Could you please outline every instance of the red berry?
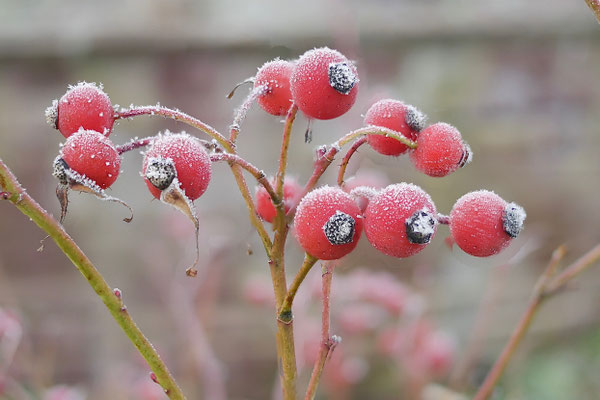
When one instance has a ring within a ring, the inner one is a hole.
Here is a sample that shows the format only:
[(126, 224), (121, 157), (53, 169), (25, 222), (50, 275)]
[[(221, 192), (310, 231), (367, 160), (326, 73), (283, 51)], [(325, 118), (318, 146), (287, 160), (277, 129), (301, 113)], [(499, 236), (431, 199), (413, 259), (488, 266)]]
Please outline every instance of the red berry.
[(304, 250), (313, 257), (324, 260), (332, 260), (341, 258), (352, 251), (357, 244), (362, 232), (363, 223), (358, 206), (350, 195), (338, 188), (324, 186), (309, 193), (302, 199), (297, 209), (294, 222), (297, 238)]
[(526, 214), (522, 208), (514, 203), (508, 203), (495, 193), (485, 190), (481, 190), (466, 194), (457, 200), (450, 214), (449, 222), (451, 235), (455, 242), (462, 250), (471, 255), (481, 257), (486, 257), (496, 254), (506, 247), (521, 231)]
[[(107, 137), (95, 131), (81, 129), (76, 133), (68, 137), (60, 152), (59, 157), (55, 163), (55, 167), (68, 168), (77, 173), (90, 180), (102, 189), (105, 189), (111, 186), (117, 178), (120, 170), (120, 157), (115, 147)], [(62, 180), (66, 180), (66, 177), (60, 178), (60, 171), (55, 171), (55, 175)]]
[(290, 89), (290, 78), (294, 66), (293, 62), (276, 59), (265, 64), (259, 69), (255, 79), (254, 88), (264, 85), (266, 85), (265, 91), (258, 99), (259, 104), (267, 113), (278, 116), (286, 115), (292, 104), (292, 97)]
[(210, 181), (211, 175), (211, 160), (204, 147), (199, 140), (185, 133), (173, 134), (167, 131), (164, 135), (159, 135), (153, 142), (151, 146), (146, 152), (144, 156), (142, 172), (149, 190), (159, 200), (163, 189), (167, 189), (172, 182), (177, 177), (181, 188), (190, 200), (195, 200), (204, 193)]
[(336, 118), (347, 112), (354, 104), (358, 90), (358, 77), (355, 65), (343, 55), (337, 51), (325, 47), (311, 50), (303, 54), (297, 62), (291, 76), (291, 91), (294, 101), (298, 107), (307, 117), (324, 120)]
[(406, 183), (401, 183), (388, 186), (371, 199), (365, 213), (365, 233), (370, 243), (378, 250), (388, 255), (396, 257), (409, 257), (423, 250), (435, 234), (437, 226), (436, 209), (429, 195), (418, 186)]
[(470, 161), (472, 157), (472, 153), (469, 146), (463, 142), (460, 132), (454, 127), (445, 123), (436, 123), (426, 128), (418, 134), (417, 143), (417, 148), (409, 154), (412, 162), (418, 170), (430, 176), (437, 177), (443, 177), (453, 172)]
[[(270, 223), (274, 221), (276, 214), (276, 210), (269, 195), (263, 186), (259, 185), (256, 189), (255, 198), (255, 203), (258, 215), (264, 220)], [(302, 192), (302, 188), (295, 179), (286, 177), (284, 180), (284, 184), (283, 188), (284, 192), (284, 204), (285, 212), (287, 213), (291, 207), (296, 205)], [(275, 184), (275, 179), (271, 179), (271, 184)]]
[(75, 86), (70, 87), (60, 100), (53, 102), (53, 105), (46, 110), (46, 115), (49, 122), (60, 131), (63, 136), (68, 137), (82, 128), (88, 130), (93, 130), (102, 133), (106, 136), (110, 134), (114, 121), (114, 111), (110, 99), (104, 91), (94, 83), (81, 82)]
[[(423, 113), (411, 105), (407, 105), (400, 101), (391, 99), (383, 99), (373, 104), (366, 113), (364, 120), (364, 124), (387, 128), (399, 133), (410, 140), (415, 140), (419, 132), (423, 129), (426, 117)], [(367, 140), (373, 149), (382, 154), (397, 156), (404, 153), (409, 149), (406, 145), (395, 139), (381, 135), (368, 135)]]

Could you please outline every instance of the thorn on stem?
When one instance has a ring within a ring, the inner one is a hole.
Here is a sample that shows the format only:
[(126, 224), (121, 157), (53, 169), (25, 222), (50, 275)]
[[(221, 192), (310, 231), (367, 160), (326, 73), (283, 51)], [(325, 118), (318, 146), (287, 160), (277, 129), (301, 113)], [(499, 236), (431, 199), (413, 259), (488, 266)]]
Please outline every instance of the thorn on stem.
[(158, 379), (155, 373), (153, 372), (150, 373), (150, 378), (154, 383), (159, 384)]
[(3, 200), (7, 200), (11, 197), (11, 193), (2, 191), (1, 193), (0, 191), (0, 198)]
[(114, 288), (113, 291), (114, 295), (120, 300), (122, 300), (122, 291), (120, 289), (116, 288)]

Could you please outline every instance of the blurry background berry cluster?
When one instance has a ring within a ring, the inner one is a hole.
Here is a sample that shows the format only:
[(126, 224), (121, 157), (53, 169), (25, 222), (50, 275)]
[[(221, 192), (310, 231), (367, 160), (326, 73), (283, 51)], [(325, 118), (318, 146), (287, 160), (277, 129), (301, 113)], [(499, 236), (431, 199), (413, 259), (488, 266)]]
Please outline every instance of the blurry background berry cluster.
[[(72, 83), (80, 81), (102, 82), (114, 105), (160, 104), (187, 112), (225, 132), (247, 88), (229, 100), (225, 97), (236, 83), (252, 75), (269, 59), (293, 59), (311, 47), (329, 45), (357, 62), (361, 87), (352, 110), (337, 119), (313, 124), (313, 143), (304, 144), (305, 118), (298, 116), (293, 132), (289, 172), (303, 183), (311, 173), (314, 148), (361, 126), (370, 105), (384, 98), (399, 99), (428, 113), (430, 122), (447, 121), (457, 127), (476, 155), (472, 164), (442, 179), (419, 173), (407, 157), (386, 157), (363, 145), (347, 170), (348, 185), (384, 186), (403, 181), (419, 184), (435, 201), (437, 211), (447, 215), (460, 196), (477, 189), (492, 190), (527, 209), (526, 230), (500, 255), (482, 259), (471, 257), (442, 239), (450, 234), (443, 226), (426, 250), (406, 260), (380, 254), (364, 240), (337, 268), (333, 291), (332, 332), (343, 338), (325, 372), (321, 397), (334, 399), (395, 398), (410, 396), (415, 385), (437, 382), (467, 389), (477, 385), (506, 340), (553, 248), (565, 242), (574, 257), (599, 242), (600, 161), (597, 156), (600, 97), (598, 27), (584, 1), (478, 2), (422, 1), (375, 2), (304, 1), (301, 7), (268, 0), (244, 4), (227, 1), (110, 1), (95, 4), (43, 1), (2, 4), (0, 12), (0, 155), (47, 210), (59, 216), (51, 164), (58, 150), (56, 133), (44, 123), (44, 109)], [(123, 159), (123, 173), (108, 192), (126, 199), (136, 211), (135, 224), (121, 223), (123, 211), (118, 205), (97, 202), (92, 196), (71, 196), (70, 214), (64, 224), (113, 286), (119, 286), (130, 309), (192, 398), (264, 399), (277, 392), (272, 309), (267, 270), (259, 241), (246, 219), (247, 213), (225, 165), (215, 165), (210, 188), (197, 206), (200, 227), (202, 280), (190, 280), (180, 273), (194, 257), (193, 226), (179, 213), (154, 201), (138, 173), (143, 157), (137, 153)], [(74, 268), (51, 243), (37, 253), (42, 233), (11, 207), (1, 207), (0, 222), (0, 393), (19, 393), (20, 398), (66, 399), (163, 398), (144, 365)], [(600, 365), (599, 271), (591, 270), (572, 288), (544, 307), (498, 390), (499, 398), (599, 398), (597, 371)], [(270, 176), (275, 174), (282, 124), (254, 106), (244, 124), (237, 148)], [(319, 342), (318, 267), (308, 277), (317, 283), (302, 286), (296, 312), (300, 361), (309, 365)], [(151, 118), (119, 122), (110, 139), (117, 143), (183, 127), (170, 121)], [(302, 251), (292, 237), (287, 250), (290, 274), (301, 264)], [(332, 167), (321, 182), (334, 184), (337, 170)]]

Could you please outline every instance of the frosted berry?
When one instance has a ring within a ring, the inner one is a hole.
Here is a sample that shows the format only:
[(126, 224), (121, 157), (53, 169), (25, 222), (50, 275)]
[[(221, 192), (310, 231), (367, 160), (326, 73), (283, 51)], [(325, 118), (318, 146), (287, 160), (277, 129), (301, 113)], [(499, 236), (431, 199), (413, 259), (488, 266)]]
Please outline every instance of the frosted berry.
[(181, 188), (189, 200), (195, 200), (204, 193), (210, 181), (211, 175), (211, 161), (204, 147), (199, 140), (185, 133), (174, 134), (167, 132), (160, 135), (153, 141), (151, 146), (146, 152), (144, 156), (142, 172), (150, 191), (156, 198), (160, 199), (161, 191), (169, 187), (175, 178), (177, 178)]
[[(400, 101), (392, 99), (383, 99), (373, 104), (365, 114), (364, 123), (369, 126), (377, 126), (387, 128), (399, 133), (408, 139), (415, 141), (418, 133), (424, 128), (426, 116), (413, 106), (407, 105)], [(409, 149), (406, 145), (395, 139), (381, 135), (368, 135), (367, 140), (373, 149), (382, 154), (397, 156), (404, 153)]]
[[(255, 205), (259, 216), (264, 220), (270, 223), (274, 221), (276, 214), (276, 210), (269, 195), (266, 190), (262, 185), (256, 187), (255, 200)], [(299, 198), (302, 192), (302, 188), (296, 180), (292, 178), (286, 177), (284, 181), (283, 189), (284, 193), (284, 207), (286, 214), (290, 208), (296, 205), (300, 199)], [(275, 179), (271, 179), (271, 184), (275, 184)]]
[(259, 69), (254, 82), (254, 88), (266, 85), (264, 92), (259, 96), (257, 101), (263, 110), (270, 114), (278, 116), (286, 115), (292, 104), (292, 97), (290, 89), (290, 78), (294, 66), (293, 62), (276, 59), (265, 64)]
[(365, 233), (370, 243), (378, 250), (388, 255), (396, 257), (409, 257), (423, 250), (435, 234), (437, 228), (436, 209), (429, 195), (418, 186), (406, 183), (401, 183), (388, 186), (371, 199), (365, 213)]
[(106, 136), (110, 135), (114, 122), (114, 110), (110, 99), (106, 93), (100, 87), (93, 83), (82, 82), (74, 86), (70, 87), (60, 100), (54, 102), (46, 111), (46, 116), (49, 123), (61, 132), (61, 134), (67, 138), (81, 128), (88, 130), (93, 130), (102, 133)]
[(436, 123), (426, 128), (418, 134), (417, 143), (417, 148), (410, 153), (410, 158), (412, 162), (418, 170), (430, 176), (437, 177), (443, 177), (453, 172), (470, 161), (472, 157), (472, 153), (469, 146), (463, 141), (460, 132), (454, 127), (446, 123)]
[(120, 170), (120, 157), (115, 147), (107, 137), (96, 131), (80, 129), (78, 132), (68, 137), (61, 150), (59, 155), (55, 161), (54, 170), (54, 174), (61, 182), (66, 183), (68, 174), (65, 172), (70, 169), (88, 180), (88, 182), (78, 182), (86, 184), (92, 183), (103, 189), (110, 187), (117, 178)]
[(481, 190), (466, 194), (457, 200), (450, 214), (449, 222), (451, 235), (455, 242), (462, 250), (471, 255), (481, 257), (486, 257), (496, 254), (509, 245), (512, 239), (516, 237), (522, 229), (526, 214), (523, 208), (514, 203), (508, 203), (492, 191)]
[(355, 102), (358, 89), (358, 77), (355, 65), (343, 55), (337, 51), (325, 47), (311, 50), (303, 54), (296, 63), (290, 79), (292, 97), (297, 106), (307, 117), (324, 120), (336, 118), (347, 112)]
[(304, 250), (313, 257), (324, 260), (332, 260), (340, 258), (351, 252), (357, 244), (362, 232), (363, 223), (358, 206), (350, 195), (338, 188), (324, 186), (311, 192), (304, 197), (298, 206), (294, 222), (297, 238)]

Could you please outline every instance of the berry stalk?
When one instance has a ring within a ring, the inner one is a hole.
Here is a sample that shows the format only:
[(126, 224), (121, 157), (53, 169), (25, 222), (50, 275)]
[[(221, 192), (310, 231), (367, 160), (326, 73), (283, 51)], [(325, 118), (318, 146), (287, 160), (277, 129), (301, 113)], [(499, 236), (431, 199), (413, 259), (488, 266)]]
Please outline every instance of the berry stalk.
[(90, 285), (106, 306), (113, 317), (147, 362), (149, 366), (156, 376), (158, 382), (170, 399), (185, 399), (184, 395), (166, 366), (154, 348), (135, 323), (123, 303), (121, 298), (116, 295), (93, 264), (64, 229), (61, 224), (44, 210), (25, 190), (14, 175), (0, 158), (0, 187), (12, 194), (9, 199), (21, 212), (27, 216), (52, 238), (58, 246), (86, 279)]
[(350, 160), (353, 155), (358, 149), (362, 145), (367, 142), (367, 137), (363, 136), (355, 141), (344, 157), (340, 166), (337, 181), (338, 186), (343, 187), (344, 183), (344, 177), (346, 169)]
[(249, 162), (242, 158), (237, 155), (228, 153), (211, 154), (210, 157), (211, 162), (226, 161), (232, 164), (238, 165), (247, 171), (256, 179), (258, 183), (262, 185), (273, 200), (275, 204), (281, 203), (281, 199), (275, 192), (274, 188), (266, 177), (264, 171), (260, 170), (255, 166)]
[(233, 152), (235, 145), (222, 135), (215, 129), (198, 119), (178, 110), (174, 110), (158, 105), (156, 106), (145, 106), (133, 107), (119, 111), (115, 113), (115, 119), (126, 119), (142, 115), (158, 115), (166, 118), (170, 118), (193, 127), (205, 133), (214, 139), (224, 148), (229, 152)]
[(304, 262), (293, 281), (290, 285), (282, 305), (280, 309), (278, 319), (286, 322), (291, 321), (292, 317), (292, 305), (296, 294), (299, 287), (306, 277), (308, 273), (312, 268), (318, 259), (308, 254), (305, 254)]

